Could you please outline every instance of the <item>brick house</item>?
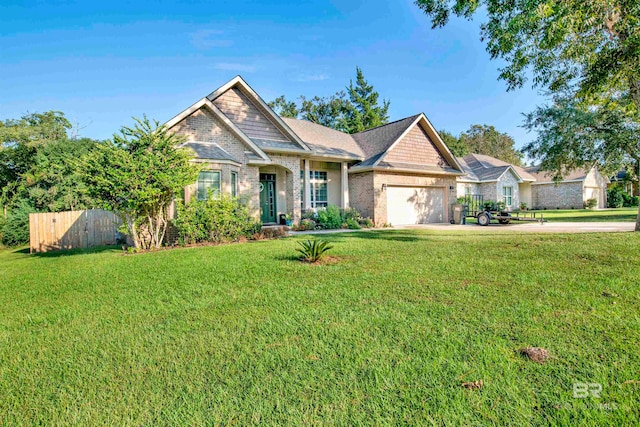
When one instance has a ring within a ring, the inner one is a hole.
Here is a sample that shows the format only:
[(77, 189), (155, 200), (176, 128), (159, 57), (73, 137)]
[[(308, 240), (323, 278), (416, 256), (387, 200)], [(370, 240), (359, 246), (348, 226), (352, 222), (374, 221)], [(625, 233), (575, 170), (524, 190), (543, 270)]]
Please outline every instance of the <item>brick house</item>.
[(187, 138), (185, 145), (195, 153), (195, 161), (206, 165), (197, 182), (185, 188), (185, 199), (207, 197), (209, 191), (243, 198), (252, 214), (266, 224), (277, 223), (280, 214), (290, 213), (295, 221), (299, 221), (304, 210), (336, 205), (342, 208), (353, 207), (377, 223), (408, 224), (449, 221), (449, 205), (456, 200), (456, 179), (465, 173), (423, 113), (356, 134), (350, 135), (306, 121), (279, 117), (243, 79), (238, 76), (186, 109), (165, 124), (170, 130)]
[(509, 164), (493, 157), (477, 154), (470, 154), (457, 160), (467, 174), (458, 179), (457, 189), (458, 197), (476, 194), (484, 196), (484, 200), (505, 201), (506, 210), (513, 210), (519, 208), (521, 203), (525, 203), (528, 208), (539, 209), (582, 209), (586, 201), (593, 198), (598, 200), (597, 208), (605, 208), (607, 204), (606, 197), (607, 179), (601, 175), (596, 168), (574, 170), (557, 183), (553, 181), (552, 174), (541, 170), (537, 166), (525, 168)]

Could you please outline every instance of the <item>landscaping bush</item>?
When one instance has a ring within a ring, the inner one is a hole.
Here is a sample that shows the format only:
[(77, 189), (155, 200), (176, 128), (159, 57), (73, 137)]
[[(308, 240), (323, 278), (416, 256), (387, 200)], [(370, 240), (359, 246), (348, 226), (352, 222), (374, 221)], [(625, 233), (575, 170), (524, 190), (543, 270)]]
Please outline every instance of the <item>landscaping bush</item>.
[(639, 197), (637, 196), (633, 196), (626, 193), (622, 193), (623, 199), (623, 207), (638, 207), (639, 201)]
[(359, 220), (359, 224), (364, 228), (374, 228), (375, 225), (373, 221), (369, 218), (363, 218)]
[(330, 205), (326, 208), (318, 209), (317, 214), (317, 223), (321, 228), (328, 229), (338, 229), (342, 227), (343, 222), (343, 218), (339, 208), (334, 205)]
[(346, 228), (351, 229), (360, 229), (361, 227), (358, 221), (359, 220), (357, 220), (353, 218), (348, 218), (345, 223)]
[(619, 188), (615, 187), (608, 190), (607, 195), (608, 208), (619, 208), (624, 206), (624, 202), (623, 192)]
[(202, 201), (194, 200), (186, 204), (178, 203), (177, 217), (172, 222), (177, 231), (179, 244), (192, 244), (205, 242), (218, 243), (236, 241), (243, 237), (250, 238), (260, 232), (262, 224), (249, 216), (247, 208), (234, 198), (225, 196)]
[(334, 205), (330, 205), (326, 208), (320, 208), (315, 211), (307, 211), (302, 214), (302, 221), (294, 228), (298, 231), (312, 230), (317, 228), (322, 229), (338, 229), (342, 228), (357, 229), (364, 227), (370, 228), (374, 227), (373, 221), (369, 218), (363, 218), (361, 214), (354, 208), (349, 208), (342, 210)]
[(8, 209), (6, 220), (2, 219), (2, 228), (0, 229), (1, 243), (6, 246), (15, 246), (25, 244), (29, 242), (29, 214), (35, 212), (35, 210), (28, 202), (23, 200), (15, 207)]
[(316, 226), (316, 222), (314, 220), (310, 219), (303, 219), (299, 224), (294, 227), (295, 231), (300, 231), (315, 230)]
[(589, 198), (584, 204), (585, 208), (590, 209), (594, 209), (598, 204), (598, 200), (594, 198)]

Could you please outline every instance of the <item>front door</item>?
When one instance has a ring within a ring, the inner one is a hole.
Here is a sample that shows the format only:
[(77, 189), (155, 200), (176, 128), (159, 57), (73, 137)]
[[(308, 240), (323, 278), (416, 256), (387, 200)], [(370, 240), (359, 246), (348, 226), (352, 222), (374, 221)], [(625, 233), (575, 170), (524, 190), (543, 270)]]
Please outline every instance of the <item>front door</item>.
[(276, 223), (276, 174), (260, 174), (260, 197), (261, 219), (262, 223)]

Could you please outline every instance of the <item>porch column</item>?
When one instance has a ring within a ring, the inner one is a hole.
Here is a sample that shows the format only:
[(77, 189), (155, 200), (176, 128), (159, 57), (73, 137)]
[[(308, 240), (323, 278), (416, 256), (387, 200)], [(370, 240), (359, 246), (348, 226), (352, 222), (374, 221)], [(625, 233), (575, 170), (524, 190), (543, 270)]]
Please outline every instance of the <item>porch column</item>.
[(304, 201), (303, 205), (305, 211), (311, 208), (310, 202), (311, 198), (311, 189), (309, 175), (310, 177), (310, 161), (307, 159), (303, 159), (304, 165), (304, 176), (303, 180), (304, 192)]
[(341, 208), (345, 209), (349, 207), (349, 198), (348, 175), (348, 162), (342, 162), (341, 165)]

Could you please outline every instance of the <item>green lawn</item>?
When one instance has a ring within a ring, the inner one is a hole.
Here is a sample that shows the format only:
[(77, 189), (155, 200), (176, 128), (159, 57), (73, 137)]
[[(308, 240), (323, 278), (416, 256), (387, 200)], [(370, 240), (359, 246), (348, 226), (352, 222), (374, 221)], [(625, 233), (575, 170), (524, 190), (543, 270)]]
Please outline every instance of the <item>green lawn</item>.
[[(70, 255), (31, 256), (10, 250), (0, 251), (0, 425), (40, 424), (117, 425), (283, 424), (588, 425), (638, 425), (640, 414), (640, 234), (628, 233), (563, 235), (448, 233), (402, 230), (331, 235), (337, 264), (304, 265), (293, 258), (296, 239), (126, 255), (116, 250)], [(540, 346), (549, 350), (553, 359), (544, 365), (528, 361), (516, 352), (522, 346)], [(573, 383), (601, 383), (601, 398), (573, 398)], [(480, 390), (466, 390), (460, 383), (480, 380), (485, 384)]]
[(631, 221), (635, 222), (638, 214), (638, 207), (632, 208), (605, 209), (597, 210), (590, 210), (586, 209), (576, 210), (552, 210), (536, 211), (538, 215), (542, 214), (544, 218), (550, 221), (557, 222), (615, 222), (619, 221), (626, 222)]

